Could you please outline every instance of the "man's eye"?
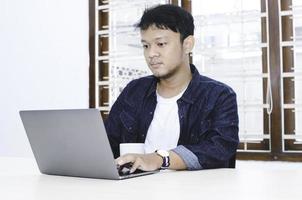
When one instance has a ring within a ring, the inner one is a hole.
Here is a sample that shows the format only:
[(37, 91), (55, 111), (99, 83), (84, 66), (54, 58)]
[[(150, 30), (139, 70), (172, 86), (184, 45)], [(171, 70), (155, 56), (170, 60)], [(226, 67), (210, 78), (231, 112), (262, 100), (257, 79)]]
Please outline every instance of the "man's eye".
[(147, 49), (148, 47), (148, 45), (142, 45), (144, 49)]
[(166, 43), (162, 42), (164, 43), (158, 43), (157, 45), (160, 47), (162, 47), (166, 45)]

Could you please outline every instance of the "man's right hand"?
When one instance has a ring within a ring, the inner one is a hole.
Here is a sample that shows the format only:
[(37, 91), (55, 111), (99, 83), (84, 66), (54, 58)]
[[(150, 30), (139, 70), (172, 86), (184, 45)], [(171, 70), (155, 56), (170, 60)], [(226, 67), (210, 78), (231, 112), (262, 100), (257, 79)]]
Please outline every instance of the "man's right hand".
[(126, 154), (120, 157), (115, 160), (117, 165), (121, 166), (127, 163), (133, 163), (131, 168), (130, 173), (132, 173), (137, 169), (139, 169), (145, 171), (152, 171), (160, 169), (161, 166), (163, 161), (161, 157), (155, 153), (151, 153), (147, 154)]

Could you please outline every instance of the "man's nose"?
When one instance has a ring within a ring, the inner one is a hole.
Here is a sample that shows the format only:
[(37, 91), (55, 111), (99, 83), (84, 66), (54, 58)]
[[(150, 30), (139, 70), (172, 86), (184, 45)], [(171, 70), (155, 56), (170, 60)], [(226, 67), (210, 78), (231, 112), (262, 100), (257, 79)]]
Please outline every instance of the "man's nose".
[(152, 46), (151, 46), (148, 52), (148, 57), (152, 59), (152, 58), (160, 56), (159, 55), (159, 53), (156, 47)]

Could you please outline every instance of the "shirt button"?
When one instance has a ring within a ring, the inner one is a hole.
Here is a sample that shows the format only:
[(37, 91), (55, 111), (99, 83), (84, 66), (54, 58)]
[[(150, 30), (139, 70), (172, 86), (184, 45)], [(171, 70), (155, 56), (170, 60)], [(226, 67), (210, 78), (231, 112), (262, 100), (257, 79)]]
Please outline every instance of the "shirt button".
[(151, 115), (154, 113), (151, 111), (150, 114)]

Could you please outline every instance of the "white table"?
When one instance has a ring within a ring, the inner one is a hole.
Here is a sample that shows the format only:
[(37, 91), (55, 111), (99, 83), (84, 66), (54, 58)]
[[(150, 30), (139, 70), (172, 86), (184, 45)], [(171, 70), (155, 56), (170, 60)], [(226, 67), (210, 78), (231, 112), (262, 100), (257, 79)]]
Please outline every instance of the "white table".
[(0, 158), (0, 199), (7, 200), (13, 200), (17, 199), (28, 200), (70, 200), (93, 200), (128, 199), (135, 200), (164, 199), (171, 200), (180, 199), (185, 200), (192, 199), (201, 200), (205, 199), (212, 200), (246, 200), (253, 199), (274, 200), (278, 199), (287, 200), (302, 200), (302, 169), (280, 169), (256, 168), (251, 170), (236, 168), (238, 169), (222, 169), (193, 171), (189, 172), (185, 171), (165, 171), (152, 175), (118, 181), (110, 180), (79, 178), (43, 175), (39, 172), (36, 164), (33, 159), (16, 158)]

